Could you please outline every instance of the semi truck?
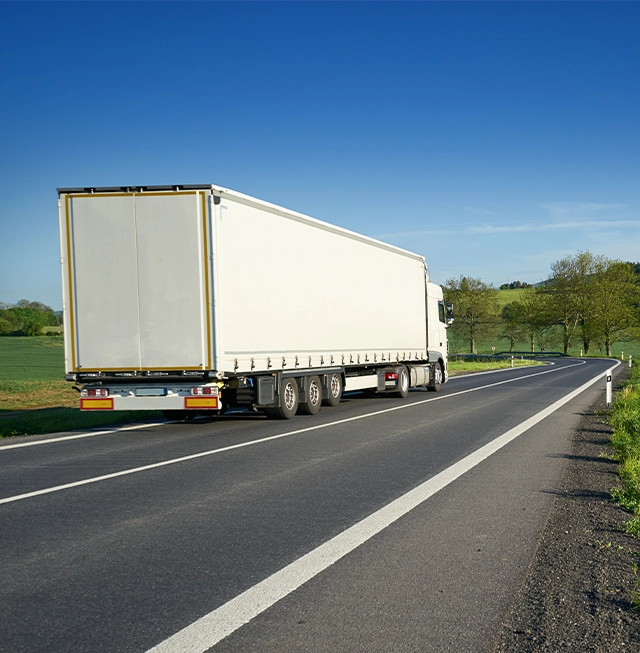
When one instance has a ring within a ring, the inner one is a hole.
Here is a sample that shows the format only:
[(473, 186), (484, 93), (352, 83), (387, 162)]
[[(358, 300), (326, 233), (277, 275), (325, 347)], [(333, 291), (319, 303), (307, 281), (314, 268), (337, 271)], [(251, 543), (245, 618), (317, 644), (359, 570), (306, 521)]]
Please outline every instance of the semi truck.
[(161, 410), (168, 419), (181, 420), (204, 414), (219, 414), (234, 408), (263, 412), (269, 418), (290, 419), (297, 413), (316, 414), (322, 405), (336, 406), (345, 391), (366, 390), (405, 398), (412, 387), (436, 391), (448, 380), (446, 326), (450, 318), (441, 287), (430, 282), (424, 257), (403, 249), (243, 194), (209, 184), (195, 185), (58, 188), (66, 378), (79, 390), (82, 411)]

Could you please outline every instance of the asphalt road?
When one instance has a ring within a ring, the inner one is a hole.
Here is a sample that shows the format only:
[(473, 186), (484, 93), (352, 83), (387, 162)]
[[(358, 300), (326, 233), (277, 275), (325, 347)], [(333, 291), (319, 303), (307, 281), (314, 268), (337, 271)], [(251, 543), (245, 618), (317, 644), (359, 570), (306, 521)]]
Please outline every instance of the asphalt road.
[(573, 429), (580, 415), (606, 387), (602, 375), (615, 361), (556, 359), (551, 365), (454, 378), (436, 394), (413, 390), (407, 399), (350, 395), (337, 407), (282, 423), (250, 415), (85, 434), (65, 434), (0, 440), (0, 651), (150, 651), (274, 651), (421, 651), (487, 652), (516, 585), (527, 568), (568, 455)]

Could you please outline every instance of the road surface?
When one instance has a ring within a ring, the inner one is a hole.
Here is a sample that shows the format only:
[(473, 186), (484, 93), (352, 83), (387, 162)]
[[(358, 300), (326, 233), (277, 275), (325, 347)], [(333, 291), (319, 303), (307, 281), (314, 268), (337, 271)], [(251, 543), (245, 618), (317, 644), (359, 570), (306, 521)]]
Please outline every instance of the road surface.
[(481, 652), (488, 650), (516, 584), (526, 570), (570, 450), (571, 433), (579, 417), (605, 388), (604, 373), (616, 364), (612, 360), (553, 359), (549, 365), (452, 378), (437, 394), (415, 389), (406, 399), (351, 394), (337, 407), (289, 421), (272, 421), (250, 414), (132, 428), (0, 440), (0, 651), (210, 651), (221, 652), (357, 651)]

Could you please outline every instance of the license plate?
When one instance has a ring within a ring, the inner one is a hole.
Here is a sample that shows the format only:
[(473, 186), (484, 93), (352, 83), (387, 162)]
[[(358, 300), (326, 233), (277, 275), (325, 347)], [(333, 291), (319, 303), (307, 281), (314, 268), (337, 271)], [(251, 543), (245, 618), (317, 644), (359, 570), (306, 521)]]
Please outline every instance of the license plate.
[(137, 388), (135, 391), (135, 396), (167, 396), (167, 388)]

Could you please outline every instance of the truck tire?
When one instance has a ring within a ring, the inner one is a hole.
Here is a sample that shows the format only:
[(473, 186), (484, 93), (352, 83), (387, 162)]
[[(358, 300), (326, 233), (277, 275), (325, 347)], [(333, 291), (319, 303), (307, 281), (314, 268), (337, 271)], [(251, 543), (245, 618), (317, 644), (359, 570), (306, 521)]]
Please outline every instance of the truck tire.
[(344, 386), (343, 383), (342, 375), (336, 372), (335, 372), (328, 375), (328, 394), (327, 398), (323, 400), (323, 403), (328, 406), (335, 406), (339, 404), (341, 400)]
[(298, 413), (312, 415), (317, 413), (320, 409), (322, 402), (322, 388), (319, 376), (312, 376), (305, 379), (306, 388), (305, 395), (305, 399), (299, 403)]
[(400, 366), (398, 370), (397, 390), (391, 394), (393, 396), (401, 398), (406, 398), (409, 392), (410, 380), (408, 370), (405, 366)]
[(265, 411), (267, 418), (274, 419), (290, 419), (294, 417), (298, 408), (299, 395), (297, 379), (293, 378), (286, 378), (282, 380), (279, 393), (280, 401), (280, 407), (266, 408)]
[(431, 365), (431, 380), (427, 386), (428, 391), (436, 392), (439, 391), (442, 383), (443, 375), (442, 366), (438, 363)]

